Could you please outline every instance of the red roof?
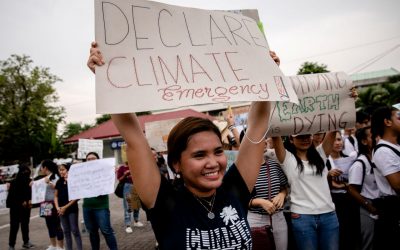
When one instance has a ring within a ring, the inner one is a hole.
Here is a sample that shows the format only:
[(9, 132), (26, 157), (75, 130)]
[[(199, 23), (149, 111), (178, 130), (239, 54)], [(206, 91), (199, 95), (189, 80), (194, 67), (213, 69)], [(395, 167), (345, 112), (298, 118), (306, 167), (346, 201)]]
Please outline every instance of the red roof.
[[(121, 137), (119, 132), (112, 121), (113, 120), (109, 120), (105, 122), (71, 137), (65, 140), (64, 139), (64, 143), (71, 143), (76, 142), (80, 139), (102, 139), (106, 138)], [(207, 115), (200, 112), (195, 111), (191, 109), (182, 110), (176, 111), (157, 114), (145, 115), (138, 117), (140, 124), (143, 130), (145, 130), (145, 123), (150, 122), (166, 120), (172, 119), (189, 117), (190, 116), (206, 118), (211, 120), (215, 119), (211, 116)]]

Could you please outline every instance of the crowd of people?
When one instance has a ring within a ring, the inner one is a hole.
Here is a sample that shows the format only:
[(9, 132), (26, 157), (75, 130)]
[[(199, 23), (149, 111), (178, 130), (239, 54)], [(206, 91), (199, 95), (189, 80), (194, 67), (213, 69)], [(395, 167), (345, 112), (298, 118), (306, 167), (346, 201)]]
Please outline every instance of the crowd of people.
[[(125, 232), (130, 234), (133, 214), (133, 226), (143, 226), (138, 220), (138, 206), (132, 206), (133, 195), (140, 198), (140, 203), (150, 221), (160, 249), (253, 249), (252, 228), (272, 225), (276, 249), (280, 250), (295, 249), (303, 250), (318, 249), (328, 250), (365, 249), (397, 249), (400, 232), (400, 111), (392, 107), (379, 107), (371, 114), (357, 111), (355, 128), (316, 134), (296, 134), (285, 137), (266, 138), (270, 109), (270, 102), (253, 102), (249, 110), (246, 128), (240, 134), (235, 126), (233, 114), (229, 113), (227, 119), (231, 137), (229, 149), (238, 151), (236, 161), (229, 167), (224, 152), (227, 146), (223, 144), (221, 132), (217, 126), (208, 119), (188, 117), (180, 121), (170, 132), (167, 143), (167, 161), (150, 147), (135, 114), (111, 114), (112, 119), (126, 143), (127, 163), (116, 171), (118, 180), (124, 183), (123, 198)], [(75, 249), (83, 249), (78, 223), (78, 208), (76, 200), (69, 201), (67, 189), (69, 164), (58, 165), (47, 159), (41, 165), (47, 187), (45, 203), (49, 203), (50, 211), (45, 219), (51, 244), (47, 250), (72, 249), (75, 241)], [(16, 179), (10, 184), (7, 205), (10, 209), (10, 227), (9, 250), (14, 249), (18, 229), (20, 224), (25, 248), (34, 247), (29, 238), (30, 195), (30, 169), (22, 164)], [(118, 249), (117, 242), (110, 220), (109, 199), (108, 194), (83, 200), (83, 214), (85, 225), (89, 233), (92, 250), (100, 248), (99, 229), (103, 235), (109, 249)], [(104, 63), (97, 44), (93, 42), (88, 64), (92, 71)], [(86, 157), (87, 161), (100, 159), (96, 153), (89, 153)], [(269, 54), (279, 66), (279, 59), (273, 51)], [(356, 93), (350, 92), (354, 98)]]

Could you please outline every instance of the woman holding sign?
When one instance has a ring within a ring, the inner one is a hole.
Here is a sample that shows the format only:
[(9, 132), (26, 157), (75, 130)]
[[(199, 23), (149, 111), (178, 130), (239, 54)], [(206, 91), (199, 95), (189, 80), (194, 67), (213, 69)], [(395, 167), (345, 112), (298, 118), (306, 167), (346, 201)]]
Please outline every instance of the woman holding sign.
[(288, 179), (291, 190), (291, 219), (292, 229), (296, 244), (298, 250), (303, 250), (319, 249), (330, 250), (339, 250), (339, 226), (334, 204), (331, 197), (328, 182), (328, 171), (325, 165), (327, 158), (331, 151), (335, 133), (329, 132), (321, 145), (315, 148), (312, 141), (312, 135), (291, 135), (285, 145), (280, 137), (273, 137), (276, 156), (281, 164), (282, 168)]
[[(253, 102), (248, 117), (248, 127), (246, 136), (241, 145), (236, 162), (225, 172), (227, 165), (227, 160), (222, 147), (221, 134), (218, 128), (208, 119), (188, 117), (179, 122), (171, 131), (168, 138), (168, 164), (180, 175), (181, 185), (172, 185), (160, 174), (148, 143), (138, 120), (135, 114), (113, 114), (112, 119), (127, 144), (127, 155), (131, 171), (138, 193), (151, 221), (160, 249), (251, 249), (252, 244), (249, 225), (246, 219), (247, 215), (247, 207), (261, 166), (264, 147), (264, 137), (268, 128), (268, 122), (270, 111), (270, 106), (268, 102)], [(95, 65), (102, 65), (102, 57), (95, 43), (92, 46), (88, 66), (94, 71)], [(272, 51), (271, 55), (275, 61), (280, 61)]]

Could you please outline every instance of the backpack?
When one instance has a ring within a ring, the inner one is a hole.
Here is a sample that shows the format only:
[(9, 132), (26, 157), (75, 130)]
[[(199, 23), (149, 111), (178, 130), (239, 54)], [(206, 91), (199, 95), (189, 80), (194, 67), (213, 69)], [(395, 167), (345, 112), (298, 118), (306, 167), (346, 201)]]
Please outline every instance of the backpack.
[[(364, 161), (358, 158), (354, 161), (356, 162), (360, 162), (362, 164), (363, 172), (361, 186), (362, 187), (363, 185), (366, 173), (366, 165)], [(369, 161), (371, 168), (370, 174), (371, 172), (371, 175), (374, 171), (373, 169), (376, 167), (374, 163), (369, 160), (367, 156), (368, 163)]]
[(379, 144), (375, 147), (374, 152), (376, 152), (379, 148), (384, 147), (390, 148), (390, 149), (400, 157), (400, 152), (398, 150), (391, 146), (387, 144), (382, 144), (384, 143), (380, 144)]

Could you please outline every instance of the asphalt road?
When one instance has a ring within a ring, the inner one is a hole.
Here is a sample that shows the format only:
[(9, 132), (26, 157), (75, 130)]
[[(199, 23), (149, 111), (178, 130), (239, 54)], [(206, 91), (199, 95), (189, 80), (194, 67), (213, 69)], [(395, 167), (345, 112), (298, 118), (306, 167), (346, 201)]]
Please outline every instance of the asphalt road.
[[(117, 197), (113, 194), (110, 194), (110, 202), (111, 220), (112, 226), (115, 232), (118, 246), (119, 249), (141, 249), (145, 250), (150, 249), (155, 249), (155, 245), (156, 241), (149, 221), (147, 221), (145, 212), (141, 209), (140, 214), (140, 220), (145, 226), (140, 228), (131, 226), (134, 232), (130, 234), (126, 234), (124, 225), (122, 200)], [(31, 249), (39, 250), (45, 250), (50, 244), (47, 230), (44, 219), (38, 216), (38, 208), (33, 208), (31, 212), (30, 229), (30, 240), (36, 246)], [(10, 227), (9, 226), (9, 216), (8, 209), (0, 209), (0, 250), (8, 250), (8, 240)], [(91, 249), (88, 233), (82, 233), (83, 249)], [(17, 236), (17, 242), (14, 249), (22, 249), (22, 235), (20, 229)], [(101, 249), (104, 250), (108, 249), (103, 237), (101, 235)], [(82, 210), (79, 210), (80, 221), (82, 221)], [(83, 228), (83, 224), (80, 224), (81, 232)]]

